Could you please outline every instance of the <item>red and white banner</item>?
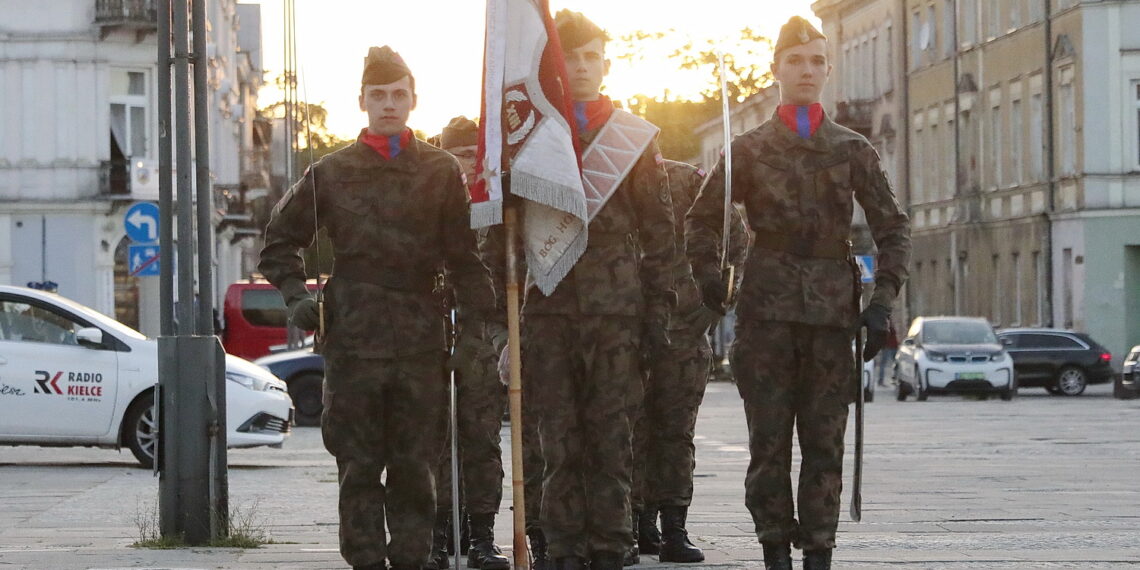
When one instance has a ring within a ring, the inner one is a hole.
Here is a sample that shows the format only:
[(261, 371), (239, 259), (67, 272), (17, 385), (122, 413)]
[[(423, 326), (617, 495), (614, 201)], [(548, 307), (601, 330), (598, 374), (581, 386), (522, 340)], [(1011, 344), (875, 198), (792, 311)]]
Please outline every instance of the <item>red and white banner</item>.
[(504, 192), (502, 180), (504, 171), (510, 170), (510, 193), (526, 200), (522, 204), (523, 238), (529, 277), (548, 296), (568, 273), (585, 250), (587, 242), (587, 206), (574, 130), (564, 59), (546, 0), (488, 0), (479, 168), (479, 180), (471, 192), (472, 228), (501, 223)]

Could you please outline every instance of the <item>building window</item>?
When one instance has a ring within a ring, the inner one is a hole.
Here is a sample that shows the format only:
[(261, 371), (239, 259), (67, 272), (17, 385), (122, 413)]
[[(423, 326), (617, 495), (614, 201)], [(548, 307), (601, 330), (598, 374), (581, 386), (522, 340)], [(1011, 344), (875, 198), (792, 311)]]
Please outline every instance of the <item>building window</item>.
[(954, 0), (944, 0), (942, 22), (943, 26), (942, 39), (942, 43), (943, 57), (948, 58), (954, 54), (955, 44), (955, 32), (954, 27), (955, 23), (954, 6)]
[(1035, 23), (1043, 20), (1044, 14), (1044, 3), (1050, 0), (1029, 0), (1029, 6), (1027, 24)]
[[(1076, 174), (1076, 117), (1075, 100), (1070, 68), (1061, 72), (1062, 81), (1059, 98), (1059, 118), (1061, 165), (1061, 175), (1070, 176)], [(1067, 74), (1069, 80), (1065, 81)]]
[(1009, 19), (1009, 30), (1016, 30), (1020, 25), (1020, 8), (1021, 0), (1015, 0), (1010, 2)]
[(1004, 2), (991, 0), (985, 3), (990, 7), (988, 16), (987, 39), (993, 39), (1002, 35), (1003, 28), (1002, 7)]
[(1036, 302), (1035, 306), (1036, 312), (1034, 323), (1037, 327), (1043, 325), (1047, 322), (1045, 317), (1046, 309), (1046, 288), (1045, 267), (1044, 260), (1039, 251), (1034, 251), (1032, 254), (1032, 261), (1035, 274), (1035, 280)]
[(1013, 290), (1014, 298), (1013, 311), (1010, 324), (1016, 326), (1022, 323), (1022, 293), (1023, 282), (1020, 264), (1020, 256), (1018, 252), (1011, 253), (1011, 263), (1013, 274)]
[(914, 137), (912, 147), (914, 152), (913, 163), (918, 168), (911, 168), (913, 203), (920, 204), (924, 202), (923, 183), (923, 172), (927, 169), (923, 161), (924, 135), (923, 129), (919, 127), (914, 132)]
[(926, 41), (924, 48), (927, 53), (927, 63), (933, 63), (939, 60), (939, 49), (937, 19), (935, 6), (932, 4), (927, 7)]
[(992, 174), (993, 177), (992, 182), (994, 187), (999, 188), (1004, 184), (1003, 167), (1004, 150), (1002, 136), (1002, 126), (1003, 124), (1000, 104), (992, 105), (989, 129), (991, 133), (991, 147), (986, 151), (992, 158), (993, 163)]
[(1043, 96), (1038, 92), (1031, 95), (1031, 131), (1030, 142), (1032, 179), (1041, 182), (1044, 178), (1044, 164), (1043, 159), (1045, 140), (1045, 135), (1043, 121)]
[(110, 89), (110, 125), (111, 159), (120, 160), (134, 158), (144, 158), (150, 156), (148, 136), (148, 100), (147, 77), (144, 72), (138, 71), (114, 70), (112, 74)]
[(1002, 288), (1000, 256), (995, 253), (992, 257), (993, 287), (991, 317), (991, 323), (997, 327), (1002, 324), (1002, 300), (1006, 293)]
[(1010, 116), (1010, 124), (1009, 153), (1011, 161), (1011, 183), (1014, 185), (1020, 185), (1022, 181), (1023, 153), (1022, 144), (1023, 137), (1022, 128), (1022, 112), (1020, 99), (1011, 101)]
[(910, 69), (914, 70), (922, 66), (922, 49), (923, 47), (921, 43), (925, 35), (922, 29), (921, 11), (915, 10), (912, 15), (912, 23), (911, 32), (912, 36), (911, 51), (911, 62)]
[(1062, 277), (1062, 316), (1064, 328), (1073, 328), (1073, 257), (1071, 248), (1064, 248), (1062, 252), (1062, 261), (1061, 265)]
[(930, 201), (936, 201), (940, 198), (939, 194), (939, 190), (942, 186), (942, 168), (944, 152), (939, 152), (938, 149), (949, 148), (943, 146), (940, 138), (937, 118), (935, 117), (931, 122), (929, 130), (929, 136), (928, 147), (935, 150), (930, 153), (930, 168), (928, 169), (928, 174), (931, 178), (926, 186), (930, 189), (929, 196)]
[(1134, 139), (1136, 143), (1136, 153), (1134, 157), (1136, 160), (1135, 166), (1140, 167), (1140, 81), (1135, 81), (1133, 84), (1133, 90), (1135, 94), (1135, 98), (1133, 101), (1136, 120), (1136, 138)]
[(883, 54), (884, 60), (882, 67), (883, 71), (882, 76), (884, 83), (883, 93), (893, 90), (893, 59), (892, 24), (888, 22), (881, 37), (883, 38), (883, 49), (879, 52)]
[(962, 21), (962, 46), (970, 46), (977, 43), (977, 0), (962, 0), (960, 6)]
[[(953, 199), (956, 194), (959, 165), (955, 161), (958, 157), (958, 153), (951, 153), (948, 155), (949, 163), (944, 181), (944, 199)], [(948, 119), (946, 123), (945, 136), (949, 141), (943, 148), (954, 149), (956, 144), (960, 142), (960, 137), (956, 137), (955, 130), (955, 121), (953, 113), (953, 108), (952, 106), (944, 112)]]

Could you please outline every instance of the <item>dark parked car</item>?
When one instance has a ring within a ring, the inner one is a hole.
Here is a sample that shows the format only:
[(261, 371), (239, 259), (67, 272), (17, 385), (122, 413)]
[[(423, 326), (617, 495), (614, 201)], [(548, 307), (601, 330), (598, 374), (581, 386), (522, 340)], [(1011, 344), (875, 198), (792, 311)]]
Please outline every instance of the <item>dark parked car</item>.
[(324, 361), (322, 355), (314, 353), (311, 346), (306, 348), (273, 354), (257, 359), (253, 363), (267, 369), (273, 374), (286, 383), (295, 408), (295, 423), (299, 426), (319, 426), (323, 406), (322, 399), (324, 371)]
[(998, 331), (998, 336), (1013, 359), (1019, 387), (1044, 387), (1050, 394), (1072, 396), (1082, 394), (1088, 385), (1111, 382), (1113, 378), (1110, 352), (1086, 334), (1067, 330), (1044, 328), (1017, 328)]

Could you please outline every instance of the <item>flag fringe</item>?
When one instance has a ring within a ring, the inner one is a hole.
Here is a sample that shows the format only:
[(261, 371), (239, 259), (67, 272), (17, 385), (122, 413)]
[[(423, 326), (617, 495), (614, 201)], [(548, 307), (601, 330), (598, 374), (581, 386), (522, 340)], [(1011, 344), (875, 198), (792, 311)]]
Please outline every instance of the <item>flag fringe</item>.
[(471, 205), (471, 229), (477, 229), (493, 225), (501, 224), (503, 221), (502, 200), (492, 200), (488, 201), (475, 203)]
[(510, 192), (515, 195), (573, 215), (582, 220), (586, 219), (586, 205), (580, 190), (524, 171), (516, 170), (511, 173), (512, 178)]
[[(568, 274), (585, 251), (587, 246), (587, 231), (582, 231), (575, 236), (574, 240), (567, 248), (564, 254), (560, 256), (548, 272), (542, 275), (532, 275), (535, 284), (544, 295), (548, 296), (552, 295), (557, 286)], [(529, 249), (527, 253), (529, 267), (539, 267), (542, 265), (536, 260), (530, 259), (531, 255)]]

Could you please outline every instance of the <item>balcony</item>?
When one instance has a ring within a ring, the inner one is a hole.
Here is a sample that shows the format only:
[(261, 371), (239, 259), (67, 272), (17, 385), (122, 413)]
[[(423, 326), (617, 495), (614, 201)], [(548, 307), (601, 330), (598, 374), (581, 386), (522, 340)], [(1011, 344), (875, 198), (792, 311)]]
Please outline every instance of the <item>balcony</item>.
[(130, 161), (126, 159), (121, 160), (108, 160), (100, 162), (99, 177), (99, 195), (118, 198), (130, 198)]
[(856, 100), (854, 101), (844, 101), (837, 103), (836, 122), (869, 138), (872, 134), (875, 100)]
[(241, 151), (241, 181), (247, 188), (264, 191), (270, 187), (270, 172), (269, 168), (270, 154), (268, 147), (263, 149), (249, 149)]
[(136, 34), (136, 41), (141, 42), (149, 32), (157, 32), (157, 15), (156, 0), (96, 0), (95, 24), (99, 26), (101, 39), (105, 39), (113, 30), (133, 30)]

